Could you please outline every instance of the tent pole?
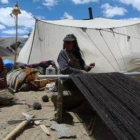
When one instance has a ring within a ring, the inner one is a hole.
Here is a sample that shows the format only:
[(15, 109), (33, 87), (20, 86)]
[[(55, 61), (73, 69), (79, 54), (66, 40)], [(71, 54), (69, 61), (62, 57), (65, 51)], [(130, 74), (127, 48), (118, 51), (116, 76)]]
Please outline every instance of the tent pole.
[(16, 38), (15, 51), (14, 64), (14, 68), (16, 65), (17, 53), (17, 38), (18, 34), (17, 36), (18, 32), (18, 15), (14, 16), (16, 17)]
[(14, 63), (14, 69), (16, 66), (17, 52), (17, 46), (18, 48), (17, 44), (18, 32), (18, 14), (22, 14), (21, 13), (18, 3), (15, 3), (14, 7), (11, 14), (15, 15), (16, 19), (15, 23), (16, 31), (16, 39), (15, 50)]

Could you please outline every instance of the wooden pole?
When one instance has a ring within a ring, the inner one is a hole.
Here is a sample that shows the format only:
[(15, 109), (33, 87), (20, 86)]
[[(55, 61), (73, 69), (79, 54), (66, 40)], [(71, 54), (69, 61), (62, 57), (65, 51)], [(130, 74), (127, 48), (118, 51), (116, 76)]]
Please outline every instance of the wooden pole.
[(48, 129), (45, 125), (40, 125), (41, 129), (49, 136), (50, 136), (50, 133)]
[(63, 117), (63, 86), (62, 81), (59, 77), (58, 80), (58, 89), (57, 102), (57, 107), (56, 120), (58, 123), (62, 123)]
[(18, 32), (18, 13), (16, 16), (16, 38), (15, 51), (14, 64), (14, 68), (16, 66), (17, 54), (17, 44)]

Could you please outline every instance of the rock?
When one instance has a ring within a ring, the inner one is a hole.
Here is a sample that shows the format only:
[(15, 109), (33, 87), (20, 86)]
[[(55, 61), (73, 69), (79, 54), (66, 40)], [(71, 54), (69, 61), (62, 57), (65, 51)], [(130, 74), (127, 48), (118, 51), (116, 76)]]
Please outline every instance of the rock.
[(51, 127), (52, 130), (56, 130), (58, 138), (60, 139), (61, 138), (76, 138), (76, 136), (66, 125), (62, 124), (53, 124)]
[(6, 90), (0, 90), (0, 105), (11, 105), (12, 103), (13, 98), (14, 100), (14, 95), (9, 92), (9, 91), (5, 89)]
[(41, 104), (37, 102), (36, 101), (33, 105), (33, 107), (35, 110), (39, 110), (42, 109)]
[(45, 102), (49, 102), (49, 97), (46, 95), (45, 95), (42, 97), (42, 101)]

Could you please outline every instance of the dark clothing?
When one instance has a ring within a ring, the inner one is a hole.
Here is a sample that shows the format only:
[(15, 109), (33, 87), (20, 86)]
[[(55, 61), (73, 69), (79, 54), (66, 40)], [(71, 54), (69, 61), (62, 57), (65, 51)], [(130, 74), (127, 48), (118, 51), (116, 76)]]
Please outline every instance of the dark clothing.
[(4, 68), (3, 60), (1, 54), (0, 55), (0, 89), (2, 89), (7, 88), (6, 75), (7, 74), (5, 69)]
[(4, 67), (2, 57), (0, 53), (0, 74), (4, 69)]
[(64, 50), (61, 51), (59, 55), (57, 60), (59, 65), (60, 71), (62, 74), (78, 74), (80, 73), (80, 69), (81, 70), (89, 71), (90, 69), (91, 68), (85, 65), (83, 69), (82, 66), (81, 66), (78, 58), (75, 57), (73, 53), (68, 51), (64, 49)]

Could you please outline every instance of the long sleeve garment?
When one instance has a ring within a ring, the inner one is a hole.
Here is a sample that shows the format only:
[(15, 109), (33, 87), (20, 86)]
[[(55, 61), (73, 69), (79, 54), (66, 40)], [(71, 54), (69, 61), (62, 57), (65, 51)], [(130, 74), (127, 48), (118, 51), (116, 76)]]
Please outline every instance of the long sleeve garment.
[(4, 67), (2, 57), (0, 53), (0, 74), (4, 69)]
[(85, 65), (83, 70), (81, 66), (78, 58), (77, 60), (73, 53), (65, 50), (62, 50), (59, 55), (57, 60), (59, 65), (60, 71), (62, 74), (78, 74), (80, 73), (80, 69), (81, 70), (89, 71), (90, 69), (90, 67)]

